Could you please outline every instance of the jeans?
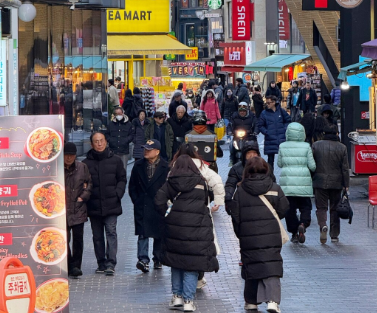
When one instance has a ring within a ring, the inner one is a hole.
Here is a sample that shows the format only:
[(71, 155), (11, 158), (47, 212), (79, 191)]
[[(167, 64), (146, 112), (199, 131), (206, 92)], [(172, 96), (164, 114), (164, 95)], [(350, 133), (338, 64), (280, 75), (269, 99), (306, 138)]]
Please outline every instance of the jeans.
[(125, 171), (126, 171), (126, 177), (127, 175), (127, 166), (129, 158), (129, 154), (117, 154), (118, 157), (120, 157), (123, 163)]
[(275, 154), (268, 154), (268, 162), (271, 166), (272, 167), (272, 171), (274, 170), (274, 166)]
[[(93, 235), (93, 239), (94, 249), (97, 260), (98, 266), (101, 268), (115, 268), (117, 261), (116, 257), (117, 251), (117, 234), (116, 230), (117, 222), (117, 215), (111, 215), (104, 217), (90, 217), (91, 226)], [(106, 246), (105, 243), (105, 239), (104, 232), (106, 232)]]
[(171, 268), (172, 293), (183, 297), (184, 300), (193, 300), (195, 295), (198, 279), (198, 272), (192, 271), (186, 271), (181, 269)]
[(342, 190), (338, 189), (325, 189), (315, 188), (315, 199), (317, 210), (316, 212), (318, 223), (321, 229), (326, 225), (327, 220), (328, 202), (330, 202), (330, 237), (334, 238), (339, 236), (340, 232), (340, 219), (336, 211), (337, 206), (341, 200), (341, 194)]
[[(287, 196), (288, 202), (289, 200), (290, 207), (285, 217), (288, 232), (295, 234), (297, 233), (299, 225), (302, 223), (304, 224), (305, 228), (309, 227), (311, 222), (311, 215), (312, 205), (310, 197), (301, 197)], [(298, 208), (300, 212), (300, 219), (298, 219), (296, 213)]]
[[(145, 263), (149, 263), (150, 262), (149, 253), (149, 239), (150, 238), (139, 235), (137, 245), (138, 249), (137, 254), (138, 252), (138, 259), (143, 262)], [(162, 240), (160, 239), (153, 239), (153, 261), (155, 262), (159, 261), (159, 257), (161, 252), (161, 248)]]
[[(77, 268), (81, 269), (82, 260), (84, 245), (83, 237), (84, 235), (84, 223), (82, 223), (77, 225), (71, 226), (67, 226), (67, 235), (68, 257), (68, 269), (70, 272), (73, 268)], [(70, 245), (71, 237), (72, 239), (72, 249), (71, 251)], [(71, 230), (72, 232), (72, 237), (71, 234)]]

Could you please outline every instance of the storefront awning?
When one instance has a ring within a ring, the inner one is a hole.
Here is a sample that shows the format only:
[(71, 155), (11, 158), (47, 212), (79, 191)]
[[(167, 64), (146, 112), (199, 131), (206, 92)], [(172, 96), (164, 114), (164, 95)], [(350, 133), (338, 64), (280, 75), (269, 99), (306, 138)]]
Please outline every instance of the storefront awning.
[(243, 67), (237, 67), (227, 66), (223, 66), (222, 68), (221, 66), (221, 71), (224, 72), (232, 72), (230, 73), (239, 72), (252, 72), (250, 71), (245, 71)]
[(177, 40), (167, 35), (108, 35), (107, 40), (107, 52), (109, 58), (117, 56), (118, 57), (124, 55), (139, 55), (162, 54), (190, 54), (193, 49), (181, 43)]
[(376, 60), (377, 58), (377, 39), (374, 39), (374, 40), (364, 43), (361, 45), (363, 49), (361, 55), (363, 57), (370, 58), (374, 60)]
[(263, 59), (250, 64), (245, 66), (244, 71), (253, 71), (276, 72), (280, 72), (284, 66), (295, 63), (300, 60), (303, 60), (311, 56), (307, 54), (274, 54), (270, 56)]
[(364, 61), (350, 65), (346, 67), (341, 68), (338, 77), (338, 79), (342, 80), (346, 80), (346, 77), (352, 75), (354, 75), (360, 73), (372, 71), (371, 70), (370, 64), (371, 66), (371, 60), (369, 59), (364, 60)]

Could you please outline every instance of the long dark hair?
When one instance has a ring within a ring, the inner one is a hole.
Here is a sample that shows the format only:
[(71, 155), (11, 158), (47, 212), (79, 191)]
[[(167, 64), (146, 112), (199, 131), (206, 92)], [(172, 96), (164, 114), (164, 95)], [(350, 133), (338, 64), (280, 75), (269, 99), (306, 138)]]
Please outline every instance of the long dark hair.
[(323, 139), (324, 131), (325, 126), (329, 124), (323, 116), (317, 116), (315, 120), (315, 123), (313, 137), (313, 141), (315, 142)]
[(200, 171), (199, 170), (189, 155), (180, 155), (176, 160), (170, 172), (169, 177), (174, 176), (179, 176), (177, 177), (183, 176), (194, 173), (195, 174), (200, 175)]
[(211, 89), (209, 90), (207, 90), (207, 91), (203, 97), (203, 103), (204, 105), (207, 101), (208, 100), (207, 95), (209, 92), (212, 93), (213, 97), (212, 97), (215, 101), (216, 102), (218, 101), (216, 100), (214, 91)]
[(243, 181), (248, 178), (249, 178), (254, 174), (267, 174), (269, 171), (269, 166), (267, 162), (262, 158), (260, 157), (252, 157), (251, 159), (247, 160), (244, 170), (243, 175)]
[(179, 157), (183, 155), (187, 155), (191, 158), (199, 159), (201, 161), (201, 165), (200, 168), (204, 165), (203, 160), (198, 153), (192, 143), (186, 143), (182, 144), (174, 156), (171, 162), (171, 167), (172, 167)]

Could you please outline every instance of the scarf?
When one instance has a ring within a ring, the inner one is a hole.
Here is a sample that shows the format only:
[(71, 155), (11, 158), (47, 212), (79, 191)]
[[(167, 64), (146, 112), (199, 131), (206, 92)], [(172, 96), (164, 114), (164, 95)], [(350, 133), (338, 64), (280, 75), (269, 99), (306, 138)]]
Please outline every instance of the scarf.
[(207, 130), (207, 126), (205, 125), (194, 125), (193, 130), (197, 132), (198, 134), (202, 134), (203, 133)]

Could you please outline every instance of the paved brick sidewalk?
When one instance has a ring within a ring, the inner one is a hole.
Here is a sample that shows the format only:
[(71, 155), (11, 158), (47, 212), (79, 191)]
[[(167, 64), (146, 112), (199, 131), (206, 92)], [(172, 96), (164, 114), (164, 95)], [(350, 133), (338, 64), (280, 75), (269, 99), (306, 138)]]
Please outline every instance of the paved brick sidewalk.
[[(312, 214), (313, 222), (307, 233), (307, 241), (304, 245), (287, 243), (283, 248), (284, 274), (282, 281), (282, 301), (281, 308), (283, 313), (297, 313), (306, 312), (315, 313), (332, 312), (336, 313), (377, 312), (377, 232), (366, 227), (366, 216), (367, 200), (357, 199), (352, 202), (355, 213), (354, 221), (351, 226), (343, 220), (339, 244), (329, 243), (325, 245), (319, 244), (319, 232), (314, 209)], [(83, 263), (84, 276), (77, 280), (70, 280), (70, 312), (169, 312), (167, 305), (170, 298), (170, 269), (165, 267), (161, 270), (152, 270), (147, 274), (143, 274), (135, 268), (136, 260), (136, 235), (134, 237), (133, 210), (128, 193), (123, 199), (124, 214), (118, 219), (119, 251), (115, 277), (94, 274), (96, 266), (89, 222), (85, 227), (85, 253)], [(243, 281), (240, 276), (238, 242), (233, 233), (230, 219), (223, 208), (213, 216), (222, 251), (219, 257), (220, 269), (218, 273), (206, 274), (207, 286), (196, 294), (197, 312), (243, 312)], [(224, 151), (224, 157), (218, 162), (221, 176), (225, 182), (229, 167), (228, 151)], [(266, 312), (266, 305), (260, 305), (260, 312)], [(275, 174), (279, 174), (278, 168)]]

